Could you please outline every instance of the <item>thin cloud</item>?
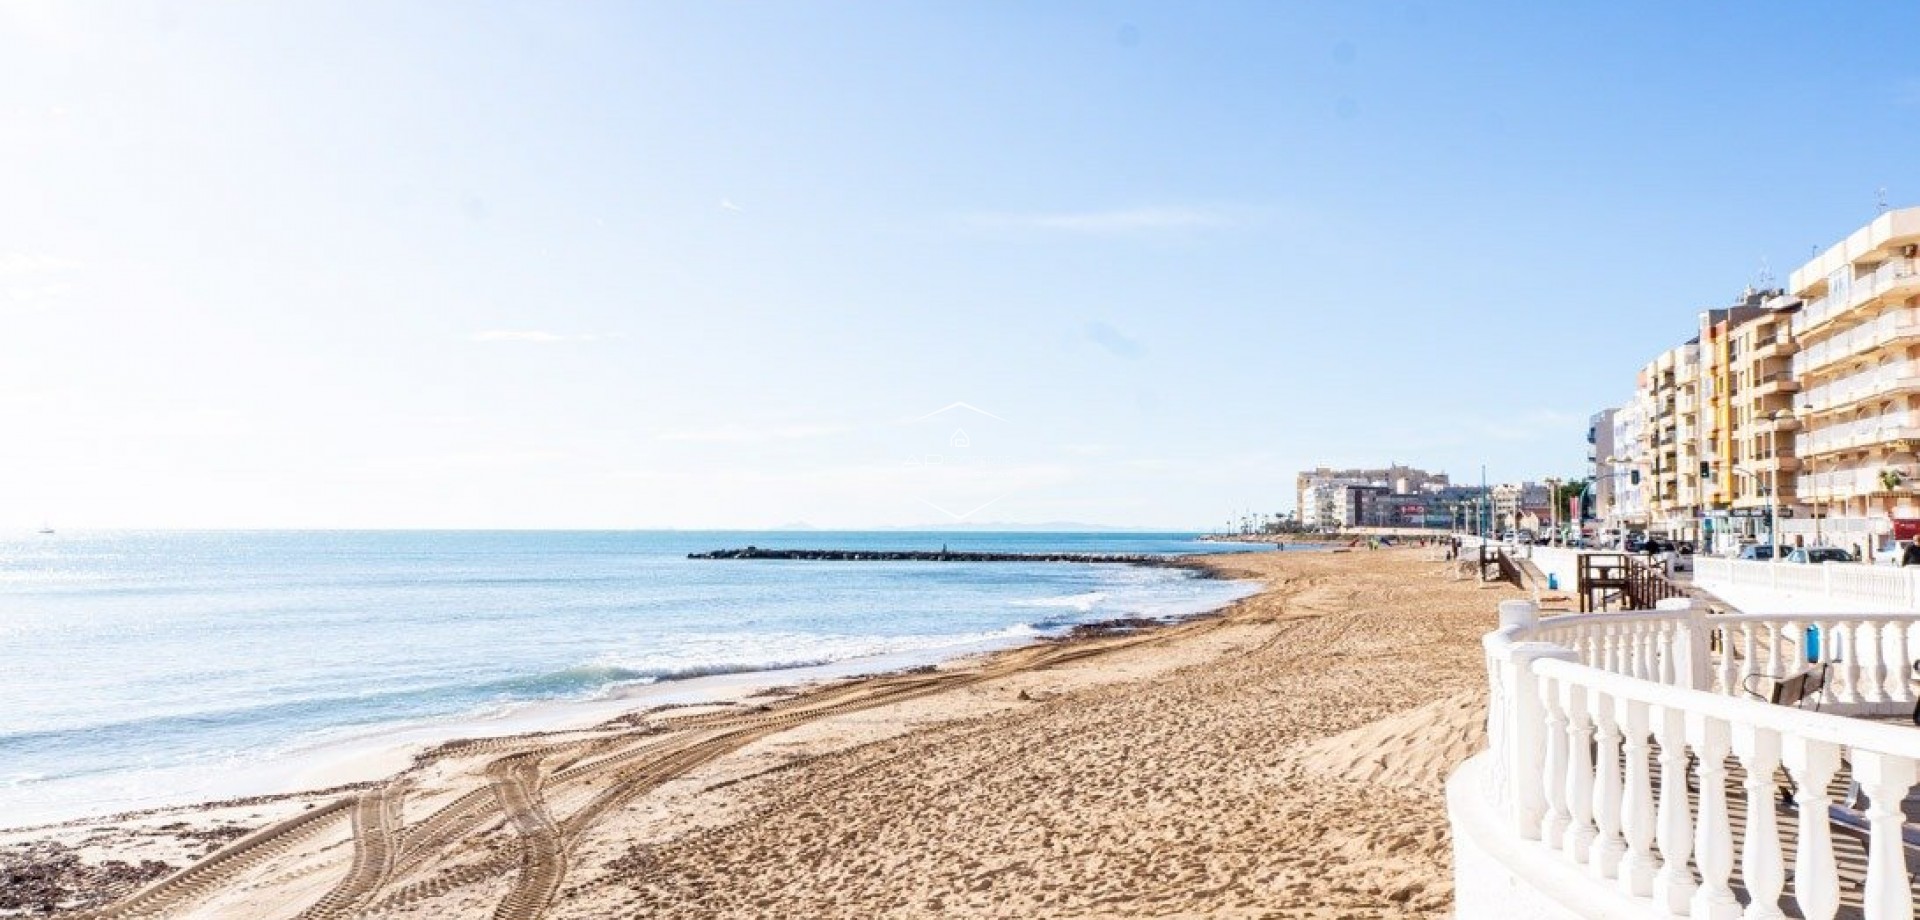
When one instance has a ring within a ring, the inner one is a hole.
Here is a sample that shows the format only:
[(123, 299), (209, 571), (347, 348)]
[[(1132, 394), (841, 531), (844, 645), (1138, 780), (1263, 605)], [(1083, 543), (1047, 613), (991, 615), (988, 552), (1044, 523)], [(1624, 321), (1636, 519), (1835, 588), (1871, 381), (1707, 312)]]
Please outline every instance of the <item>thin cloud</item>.
[(548, 344), (590, 342), (619, 338), (618, 333), (595, 333), (565, 334), (542, 330), (486, 330), (473, 333), (471, 339), (476, 342)]
[(736, 213), (744, 213), (744, 209), (733, 202), (728, 198), (722, 198), (718, 206), (724, 210)]
[(659, 433), (655, 439), (660, 441), (696, 443), (742, 443), (806, 439), (830, 436), (850, 430), (844, 425), (812, 425), (800, 424), (757, 427), (730, 425), (712, 428), (675, 430)]
[(1075, 212), (991, 213), (973, 215), (970, 221), (976, 227), (995, 230), (1016, 230), (1088, 235), (1124, 235), (1158, 233), (1232, 226), (1243, 222), (1239, 215), (1220, 208), (1163, 206), (1129, 208)]
[(568, 453), (551, 450), (498, 450), (494, 451), (473, 451), (426, 455), (394, 457), (374, 462), (374, 466), (402, 469), (490, 468), (512, 468), (555, 463), (571, 459)]
[(1126, 335), (1107, 323), (1096, 321), (1087, 324), (1082, 332), (1087, 340), (1119, 358), (1131, 360), (1137, 359), (1145, 354), (1145, 347), (1138, 341)]
[(30, 312), (45, 311), (73, 292), (75, 285), (61, 277), (85, 267), (82, 262), (36, 253), (8, 251), (0, 253), (0, 307), (18, 307)]
[(963, 401), (957, 401), (908, 421), (909, 424), (921, 421), (941, 415), (950, 411), (961, 410), (969, 411), (985, 417), (1000, 421), (1006, 421), (1004, 418)]
[(40, 253), (32, 253), (16, 251), (0, 252), (0, 276), (19, 276), (52, 274), (76, 270), (85, 264), (78, 261), (59, 258)]

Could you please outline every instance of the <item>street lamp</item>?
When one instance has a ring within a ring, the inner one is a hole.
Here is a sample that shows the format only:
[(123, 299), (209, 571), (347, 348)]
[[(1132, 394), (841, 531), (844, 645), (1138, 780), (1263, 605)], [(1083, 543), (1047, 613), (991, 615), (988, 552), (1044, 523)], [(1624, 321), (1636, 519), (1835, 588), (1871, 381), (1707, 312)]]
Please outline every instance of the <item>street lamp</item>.
[(1621, 488), (1618, 480), (1625, 478), (1631, 481), (1631, 477), (1638, 462), (1633, 458), (1620, 455), (1612, 455), (1605, 459), (1610, 468), (1608, 478), (1615, 480), (1612, 490), (1613, 498), (1609, 508), (1608, 520), (1614, 523), (1613, 530), (1620, 532), (1617, 538), (1622, 547), (1625, 542), (1625, 525), (1619, 514), (1619, 509), (1621, 502)]
[(1779, 409), (1769, 414), (1769, 458), (1773, 463), (1773, 469), (1769, 478), (1769, 497), (1771, 552), (1770, 561), (1779, 561), (1780, 541), (1778, 505), (1778, 485), (1781, 469), (1778, 451), (1778, 433), (1784, 422), (1794, 419), (1795, 415), (1791, 410)]
[(1558, 509), (1558, 487), (1561, 481), (1553, 477), (1549, 477), (1544, 480), (1549, 492), (1549, 522), (1552, 535), (1549, 539), (1550, 543), (1556, 538), (1559, 532)]
[[(1770, 561), (1777, 561), (1779, 557), (1778, 504), (1777, 489), (1770, 488), (1768, 494), (1769, 508), (1770, 535), (1772, 546)], [(1749, 477), (1754, 482), (1757, 489), (1762, 478), (1757, 471), (1741, 466), (1735, 466), (1731, 469), (1736, 473)], [(1778, 478), (1776, 472), (1774, 478)]]

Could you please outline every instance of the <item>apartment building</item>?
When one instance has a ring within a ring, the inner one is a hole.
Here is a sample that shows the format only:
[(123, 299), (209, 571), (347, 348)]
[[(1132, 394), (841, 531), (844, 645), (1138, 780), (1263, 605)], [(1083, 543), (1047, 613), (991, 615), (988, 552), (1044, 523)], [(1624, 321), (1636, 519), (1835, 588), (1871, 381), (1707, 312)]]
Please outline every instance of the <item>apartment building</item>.
[(1920, 526), (1920, 504), (1915, 501), (1916, 449), (1920, 449), (1920, 300), (1920, 207), (1885, 212), (1791, 274), (1787, 292), (1803, 302), (1790, 324), (1797, 347), (1790, 366), (1801, 387), (1797, 403), (1803, 425), (1795, 436), (1798, 494), (1815, 519), (1815, 538), (1839, 544), (1857, 543), (1870, 551), (1886, 537), (1911, 538)]
[(1793, 490), (1783, 474), (1794, 468), (1791, 438), (1783, 446), (1778, 434), (1793, 429), (1792, 399), (1800, 387), (1792, 372), (1791, 359), (1796, 347), (1788, 327), (1799, 302), (1776, 291), (1747, 290), (1733, 306), (1705, 311), (1700, 315), (1699, 442), (1700, 486), (1698, 539), (1714, 552), (1767, 537), (1776, 496), (1783, 501), (1787, 518), (1793, 516)]
[(1597, 517), (1604, 517), (1604, 510), (1614, 505), (1613, 459), (1616, 455), (1614, 438), (1617, 409), (1609, 408), (1590, 416), (1587, 434), (1587, 459), (1591, 488), (1591, 513)]
[(1360, 526), (1406, 528), (1445, 528), (1470, 522), (1472, 516), (1471, 507), (1485, 496), (1486, 490), (1479, 487), (1430, 486), (1419, 491), (1400, 494), (1378, 487), (1349, 487), (1356, 490), (1355, 515), (1354, 523)]
[(1773, 515), (1790, 520), (1800, 513), (1794, 436), (1800, 425), (1795, 413), (1795, 397), (1802, 387), (1791, 366), (1798, 347), (1790, 326), (1801, 305), (1798, 299), (1774, 291), (1761, 293), (1760, 310), (1726, 329), (1727, 374), (1725, 403), (1716, 422), (1725, 426), (1728, 436), (1717, 459), (1719, 475), (1715, 512), (1725, 512), (1725, 520), (1716, 523), (1716, 531), (1725, 535), (1729, 543), (1770, 540)]
[(1601, 458), (1607, 465), (1604, 477), (1608, 489), (1603, 494), (1605, 501), (1596, 510), (1597, 515), (1607, 528), (1644, 531), (1650, 522), (1647, 496), (1651, 483), (1643, 478), (1650, 469), (1651, 447), (1646, 434), (1650, 403), (1637, 398), (1612, 411), (1612, 451)]
[(1355, 526), (1360, 512), (1357, 488), (1369, 488), (1404, 495), (1446, 488), (1451, 484), (1446, 473), (1436, 473), (1397, 464), (1384, 468), (1331, 469), (1323, 466), (1296, 475), (1296, 505), (1302, 526), (1310, 530)]
[(1700, 349), (1698, 338), (1666, 351), (1643, 368), (1638, 376), (1636, 397), (1647, 409), (1645, 429), (1647, 468), (1642, 471), (1645, 488), (1649, 532), (1680, 540), (1698, 540), (1701, 494)]
[(1544, 484), (1532, 482), (1504, 483), (1492, 487), (1491, 492), (1495, 529), (1502, 530), (1526, 528), (1532, 529), (1542, 525), (1553, 518), (1553, 505), (1550, 488)]

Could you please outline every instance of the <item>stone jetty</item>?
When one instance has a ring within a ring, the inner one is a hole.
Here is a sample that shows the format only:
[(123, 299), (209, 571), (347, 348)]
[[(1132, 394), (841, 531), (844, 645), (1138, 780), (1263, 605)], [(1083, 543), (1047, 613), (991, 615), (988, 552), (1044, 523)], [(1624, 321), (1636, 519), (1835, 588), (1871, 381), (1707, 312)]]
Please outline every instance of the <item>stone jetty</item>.
[(716, 559), (843, 561), (1011, 562), (1125, 564), (1155, 566), (1181, 566), (1174, 556), (1147, 554), (979, 552), (938, 550), (934, 551), (808, 549), (772, 549), (749, 546), (736, 549), (721, 549), (703, 553), (688, 553), (688, 559)]

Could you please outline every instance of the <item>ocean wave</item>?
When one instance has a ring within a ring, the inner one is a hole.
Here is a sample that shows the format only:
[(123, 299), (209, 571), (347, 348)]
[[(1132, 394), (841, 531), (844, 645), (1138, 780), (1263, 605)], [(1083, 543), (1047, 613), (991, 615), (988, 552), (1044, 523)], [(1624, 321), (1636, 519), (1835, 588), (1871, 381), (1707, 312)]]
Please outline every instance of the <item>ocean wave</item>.
[(1070, 608), (1082, 613), (1088, 613), (1108, 599), (1108, 593), (1103, 591), (1093, 591), (1078, 594), (1014, 601), (1012, 606), (1043, 608)]
[(764, 634), (749, 636), (709, 636), (686, 644), (712, 646), (710, 653), (695, 657), (646, 655), (635, 658), (607, 654), (594, 662), (515, 682), (523, 689), (590, 689), (632, 683), (651, 683), (721, 675), (784, 670), (829, 665), (863, 658), (928, 652), (1036, 637), (1042, 630), (1034, 625), (1023, 623), (993, 631), (958, 634), (929, 634), (898, 636), (831, 636)]

